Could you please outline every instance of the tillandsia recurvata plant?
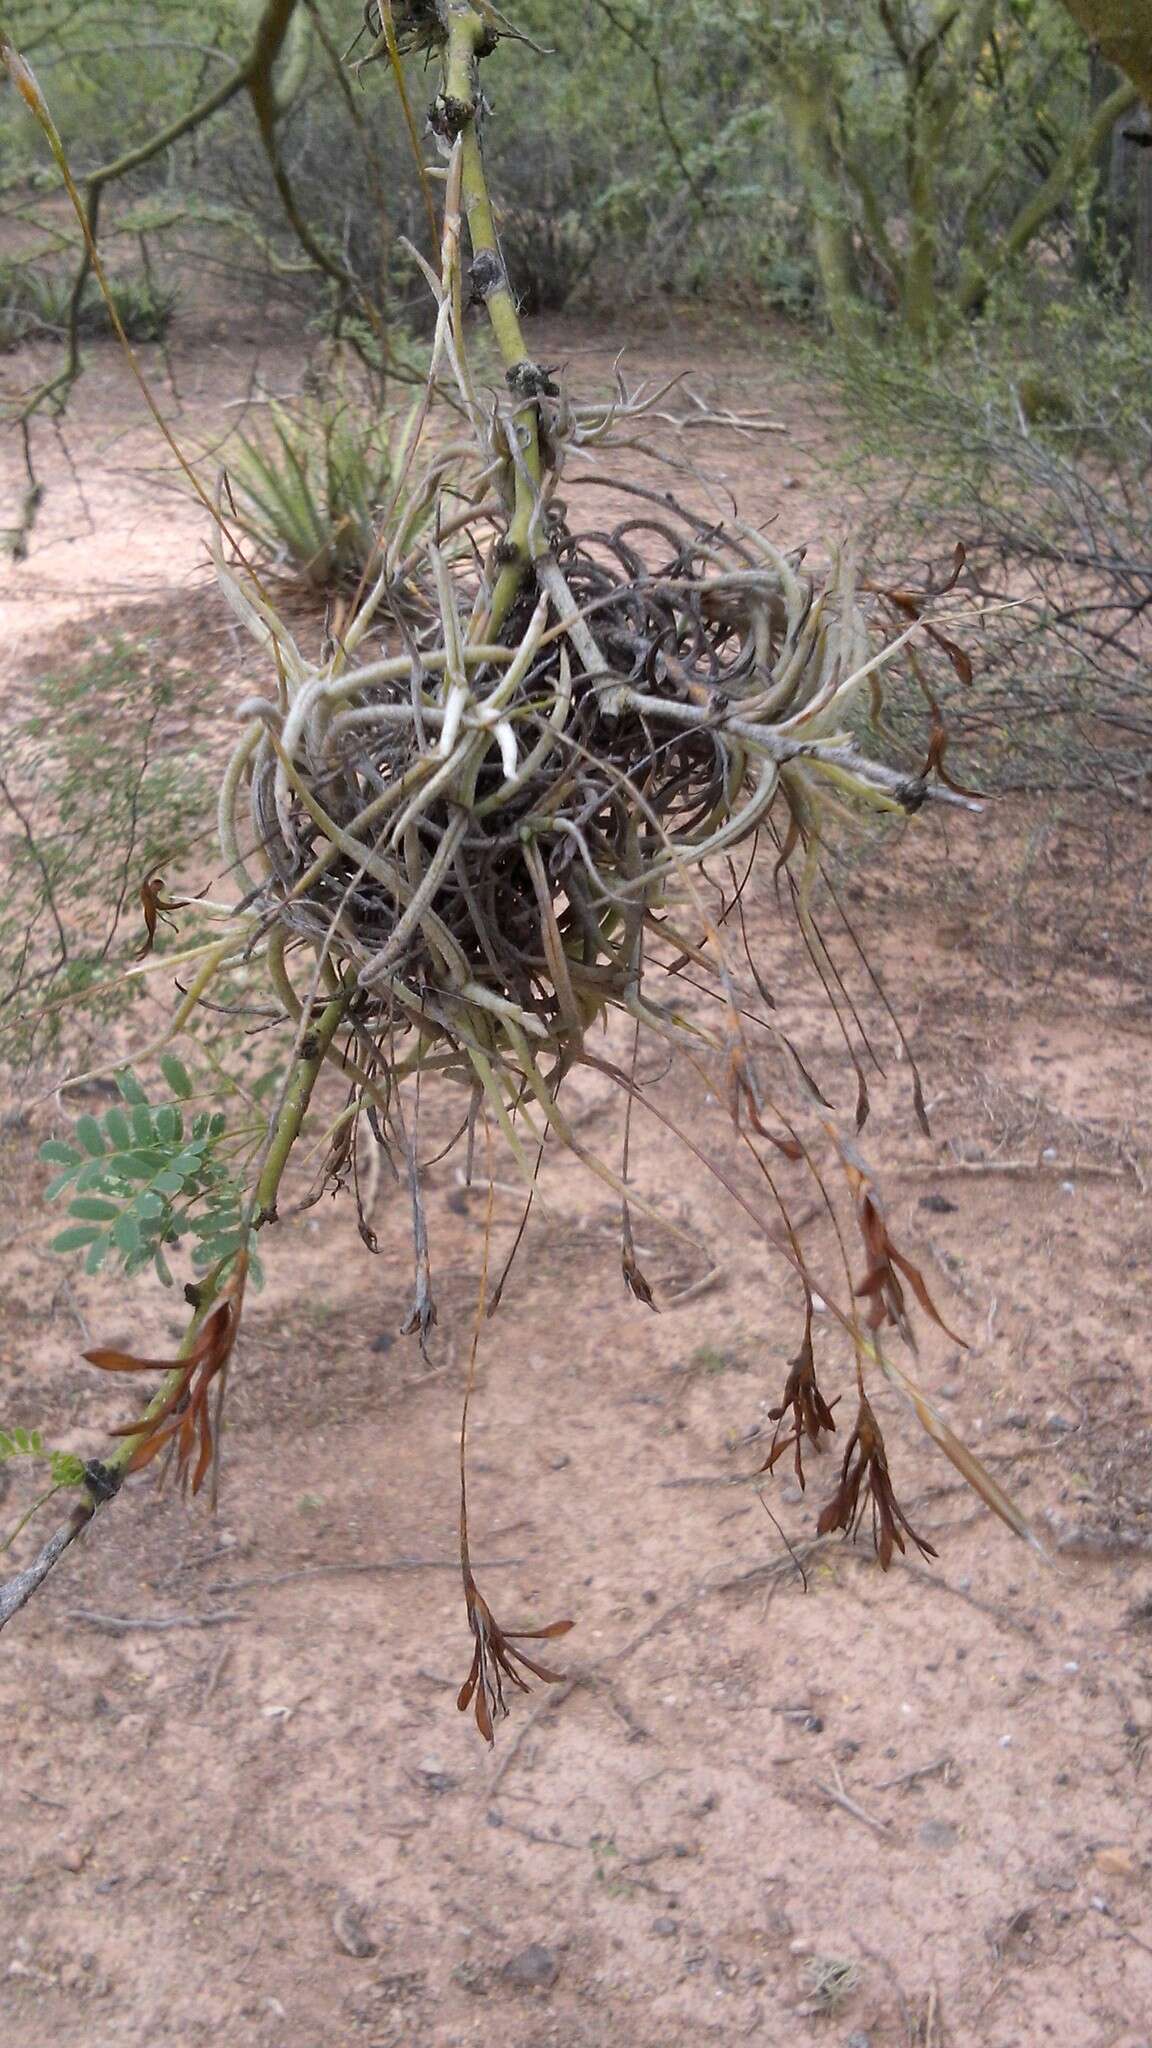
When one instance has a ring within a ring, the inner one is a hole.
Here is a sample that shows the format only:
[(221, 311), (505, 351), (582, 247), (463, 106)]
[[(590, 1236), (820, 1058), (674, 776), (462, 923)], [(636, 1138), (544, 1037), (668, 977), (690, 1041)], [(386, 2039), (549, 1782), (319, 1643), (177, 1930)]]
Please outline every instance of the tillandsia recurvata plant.
[[(226, 486), (214, 507), (216, 565), (224, 597), (268, 658), (268, 690), (235, 706), (242, 730), (218, 792), (224, 891), (195, 902), (207, 932), (138, 961), (134, 973), (179, 967), (184, 994), (154, 1055), (210, 1017), (226, 989), (273, 1010), (292, 1045), (236, 1187), (211, 1177), (225, 1157), (207, 1124), (196, 1160), (155, 1169), (143, 1217), (117, 1182), (87, 1226), (161, 1254), (172, 1215), (223, 1211), (222, 1236), (190, 1289), (190, 1324), (177, 1358), (156, 1361), (102, 1348), (85, 1354), (102, 1370), (162, 1373), (159, 1389), (85, 1481), (74, 1516), (0, 1596), (0, 1625), (23, 1603), (124, 1476), (164, 1457), (194, 1492), (215, 1474), (220, 1420), (258, 1234), (276, 1219), (280, 1184), (322, 1082), (342, 1091), (325, 1131), (325, 1185), (345, 1184), (368, 1134), (388, 1152), (410, 1194), (415, 1281), (407, 1330), (423, 1342), (437, 1315), (415, 1130), (418, 1088), (453, 1083), (462, 1091), (457, 1141), (489, 1177), (502, 1147), (524, 1175), (528, 1211), (547, 1142), (577, 1156), (620, 1203), (622, 1278), (640, 1303), (659, 1305), (638, 1258), (630, 1216), (648, 1207), (628, 1178), (628, 1134), (636, 1111), (668, 1120), (638, 1078), (641, 1043), (666, 1047), (729, 1099), (734, 1141), (752, 1155), (766, 1190), (763, 1210), (681, 1130), (676, 1135), (790, 1266), (805, 1313), (802, 1340), (780, 1401), (770, 1465), (836, 1432), (835, 1405), (817, 1384), (811, 1319), (817, 1290), (852, 1344), (857, 1409), (838, 1486), (818, 1526), (853, 1532), (869, 1507), (880, 1563), (918, 1538), (897, 1503), (868, 1381), (886, 1376), (985, 1501), (1021, 1536), (1028, 1526), (889, 1352), (889, 1332), (911, 1341), (907, 1294), (940, 1321), (920, 1273), (891, 1239), (878, 1192), (851, 1134), (792, 1049), (750, 952), (732, 852), (770, 861), (844, 1034), (857, 1079), (857, 1129), (869, 1106), (847, 998), (813, 908), (827, 812), (910, 815), (929, 802), (972, 803), (945, 777), (939, 732), (923, 770), (890, 765), (862, 747), (851, 718), (924, 621), (868, 615), (843, 556), (822, 581), (740, 519), (698, 514), (627, 473), (581, 477), (583, 491), (610, 484), (633, 508), (613, 525), (580, 527), (559, 494), (566, 472), (604, 447), (636, 448), (667, 392), (618, 388), (612, 403), (583, 405), (527, 350), (485, 175), (483, 68), (512, 27), (486, 0), (378, 0), (357, 65), (383, 60), (402, 99), (439, 248), (438, 267), (421, 260), (437, 312), (424, 395), (396, 464), (371, 570), (311, 661), (294, 639), (231, 533)], [(489, 1740), (510, 1688), (559, 1675), (519, 1647), (571, 1625), (514, 1629), (498, 1622), (472, 1575), (466, 1517), (466, 1425), (480, 1333), (504, 1293), (515, 1251), (489, 1286), (491, 1196), (461, 1433), (460, 1565), (474, 1656), (459, 1698)], [(844, 1279), (841, 1298), (809, 1267), (772, 1173), (770, 1146), (806, 1168), (831, 1214), (838, 1177), (863, 1251), (854, 1279), (847, 1218), (837, 1225)], [(585, 1064), (618, 1087), (626, 1138), (618, 1165), (584, 1142), (565, 1113), (565, 1080)], [(474, 374), (470, 308), (480, 305), (499, 349), (503, 389), (482, 391)], [(414, 50), (439, 69), (424, 149), (402, 63)], [(191, 901), (150, 876), (143, 899), (151, 939)], [(590, 1029), (614, 1013), (631, 1027), (631, 1064), (594, 1049)], [(35, 79), (9, 50), (13, 80), (54, 137)], [(709, 1025), (678, 1002), (677, 978), (712, 999)]]

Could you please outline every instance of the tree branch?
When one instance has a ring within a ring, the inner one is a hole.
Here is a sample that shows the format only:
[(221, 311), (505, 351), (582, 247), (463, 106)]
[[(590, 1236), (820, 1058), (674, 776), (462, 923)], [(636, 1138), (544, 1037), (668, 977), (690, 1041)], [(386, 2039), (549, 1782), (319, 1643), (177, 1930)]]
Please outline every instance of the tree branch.
[(962, 316), (978, 309), (985, 299), (995, 277), (1024, 250), (1063, 201), (1118, 118), (1138, 103), (1139, 95), (1134, 84), (1121, 85), (1101, 103), (1088, 123), (1077, 133), (1040, 188), (1022, 208), (1001, 239), (994, 264), (972, 272), (958, 295), (957, 309)]
[[(273, 72), (286, 42), (299, 0), (265, 0), (247, 57), (227, 78), (151, 137), (94, 170), (83, 182), (82, 217), (84, 240), (69, 299), (64, 360), (61, 368), (20, 402), (14, 416), (21, 428), (51, 400), (61, 410), (82, 369), (80, 321), (85, 289), (92, 274), (98, 241), (102, 196), (106, 188), (146, 165), (204, 124), (244, 92), (250, 95), (286, 216), (312, 262), (347, 284), (346, 273), (336, 271), (303, 222), (286, 179), (279, 170), (275, 146), (265, 129), (279, 117)], [(23, 551), (43, 493), (33, 480), (16, 538)], [(0, 28), (0, 65), (18, 56), (10, 39)]]
[[(303, 1122), (317, 1078), (348, 1008), (349, 993), (342, 990), (327, 1005), (314, 1025), (305, 1028), (299, 1053), (280, 1101), (254, 1198), (253, 1227), (257, 1229), (275, 1219), (276, 1196), (294, 1144)], [(117, 1496), (120, 1481), (138, 1444), (136, 1434), (121, 1438), (109, 1455), (88, 1467), (87, 1496), (75, 1506), (68, 1520), (57, 1528), (30, 1566), (0, 1586), (0, 1630), (26, 1604), (99, 1509)], [(201, 1286), (198, 1301), (179, 1355), (187, 1356), (216, 1290), (207, 1282)], [(141, 1417), (141, 1428), (179, 1386), (183, 1372), (169, 1373)]]

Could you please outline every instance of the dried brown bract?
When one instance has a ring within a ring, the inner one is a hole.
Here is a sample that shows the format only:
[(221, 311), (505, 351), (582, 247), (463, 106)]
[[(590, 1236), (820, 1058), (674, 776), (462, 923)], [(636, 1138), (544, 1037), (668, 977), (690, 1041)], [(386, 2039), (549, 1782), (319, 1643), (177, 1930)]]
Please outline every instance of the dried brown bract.
[(184, 899), (169, 899), (163, 893), (165, 883), (161, 865), (153, 867), (140, 884), (138, 893), (145, 926), (145, 936), (135, 956), (139, 960), (150, 954), (154, 948), (160, 922), (175, 932), (178, 928), (175, 919), (170, 913), (183, 906)]
[(125, 1468), (130, 1473), (145, 1468), (166, 1446), (173, 1445), (178, 1482), (197, 1495), (211, 1466), (216, 1442), (209, 1406), (210, 1389), (227, 1367), (240, 1322), (237, 1302), (230, 1298), (220, 1303), (207, 1318), (186, 1357), (164, 1359), (143, 1358), (114, 1349), (96, 1348), (82, 1355), (101, 1370), (126, 1373), (160, 1372), (174, 1377), (174, 1384), (151, 1412), (111, 1431), (112, 1435), (138, 1439)]
[(621, 1267), (624, 1284), (634, 1298), (659, 1314), (659, 1307), (655, 1300), (652, 1287), (637, 1260), (629, 1210), (625, 1202), (622, 1211), (621, 1236)]
[(855, 1290), (856, 1295), (869, 1301), (865, 1322), (874, 1331), (887, 1322), (894, 1325), (911, 1350), (915, 1350), (915, 1338), (908, 1318), (902, 1276), (931, 1320), (962, 1347), (965, 1341), (943, 1321), (919, 1269), (901, 1253), (892, 1241), (879, 1200), (866, 1175), (850, 1163), (849, 1170), (856, 1197), (857, 1215), (869, 1263), (865, 1276)]
[[(794, 1467), (798, 1483), (803, 1490), (805, 1482), (802, 1460), (802, 1448), (805, 1437), (816, 1450), (822, 1449), (821, 1437), (835, 1432), (836, 1427), (831, 1405), (824, 1398), (816, 1378), (812, 1339), (812, 1302), (809, 1298), (806, 1309), (805, 1331), (800, 1351), (791, 1364), (780, 1405), (769, 1411), (769, 1417), (777, 1426), (768, 1456), (760, 1471), (771, 1471), (788, 1448), (795, 1447)], [(792, 1416), (793, 1434), (780, 1439), (780, 1425), (786, 1415)]]
[(504, 1694), (504, 1679), (523, 1692), (531, 1690), (516, 1666), (520, 1666), (545, 1683), (563, 1683), (565, 1675), (535, 1662), (514, 1645), (525, 1640), (554, 1639), (567, 1633), (574, 1625), (570, 1618), (543, 1627), (506, 1633), (498, 1625), (469, 1570), (464, 1571), (465, 1600), (474, 1646), (470, 1671), (458, 1695), (457, 1706), (464, 1713), (473, 1702), (477, 1727), (490, 1745), (494, 1740), (494, 1718), (506, 1716), (509, 1710)]
[(839, 1528), (854, 1537), (867, 1502), (871, 1498), (875, 1549), (882, 1569), (889, 1569), (895, 1547), (904, 1555), (906, 1535), (925, 1558), (935, 1558), (937, 1554), (929, 1542), (914, 1531), (895, 1498), (889, 1473), (883, 1437), (868, 1400), (862, 1396), (855, 1427), (847, 1443), (837, 1491), (821, 1512), (816, 1529), (821, 1536)]

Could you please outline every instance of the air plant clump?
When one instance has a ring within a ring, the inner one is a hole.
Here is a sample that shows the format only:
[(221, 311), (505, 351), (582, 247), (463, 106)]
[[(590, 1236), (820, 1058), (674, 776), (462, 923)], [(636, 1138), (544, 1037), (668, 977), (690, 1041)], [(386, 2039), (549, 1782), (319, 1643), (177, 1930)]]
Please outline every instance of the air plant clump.
[[(774, 1022), (750, 952), (751, 991), (730, 958), (724, 926), (740, 909), (741, 884), (706, 893), (703, 882), (737, 849), (771, 845), (817, 968), (827, 957), (810, 905), (826, 808), (908, 815), (929, 799), (967, 803), (944, 779), (891, 766), (860, 747), (851, 718), (918, 622), (894, 639), (878, 634), (843, 556), (820, 578), (738, 518), (699, 513), (627, 472), (606, 478), (591, 465), (601, 449), (637, 447), (668, 393), (618, 388), (611, 403), (583, 404), (528, 353), (502, 258), (484, 173), (479, 68), (509, 25), (481, 0), (384, 0), (367, 58), (387, 57), (410, 115), (399, 51), (416, 48), (438, 56), (442, 83), (429, 118), (438, 160), (420, 178), (442, 188), (440, 268), (423, 267), (437, 307), (426, 391), (396, 467), (371, 569), (316, 661), (301, 651), (219, 518), (216, 563), (228, 603), (268, 654), (270, 689), (236, 706), (242, 730), (219, 791), (220, 851), (239, 900), (198, 906), (220, 931), (178, 956), (192, 970), (168, 1037), (192, 1023), (221, 975), (242, 976), (266, 1004), (270, 990), (295, 1034), (294, 1060), (274, 1108), (244, 1214), (252, 1233), (275, 1218), (277, 1189), (320, 1073), (334, 1068), (345, 1094), (325, 1172), (341, 1185), (364, 1121), (392, 1156), (411, 1196), (415, 1285), (408, 1328), (424, 1339), (437, 1316), (411, 1109), (414, 1090), (440, 1078), (463, 1087), (458, 1144), (504, 1142), (532, 1191), (548, 1139), (577, 1155), (621, 1200), (621, 1273), (639, 1301), (658, 1306), (631, 1239), (629, 1170), (585, 1146), (564, 1113), (564, 1081), (585, 1063), (617, 1082), (626, 1115), (648, 1100), (631, 1072), (591, 1048), (590, 1030), (615, 1014), (642, 1040), (727, 1072), (735, 1130), (774, 1187), (754, 1143), (761, 1136), (820, 1177), (810, 1147), (766, 1089), (745, 1025), (754, 1004), (798, 1100), (845, 1175), (863, 1240), (866, 1313), (832, 1306), (856, 1353), (861, 1405), (837, 1492), (819, 1527), (853, 1529), (870, 1498), (882, 1564), (912, 1531), (896, 1504), (862, 1372), (875, 1366), (907, 1394), (925, 1426), (998, 1513), (1023, 1532), (1018, 1515), (880, 1344), (884, 1323), (908, 1335), (901, 1276), (934, 1316), (921, 1276), (891, 1242), (871, 1180), (825, 1099)], [(200, 1283), (190, 1340), (119, 1456), (139, 1466), (169, 1443), (195, 1491), (213, 1462), (209, 1393), (221, 1399), (241, 1308), (244, 1252)], [(459, 1698), (489, 1740), (510, 1686), (560, 1677), (518, 1647), (571, 1626), (510, 1630), (498, 1624), (471, 1575), (463, 1499), (460, 1562), (474, 1657)], [(806, 1293), (805, 1336), (774, 1417), (794, 1430), (768, 1457), (820, 1443), (836, 1426), (814, 1374), (810, 1277), (790, 1226), (781, 1247)], [(504, 363), (504, 390), (483, 394), (469, 364), (467, 306), (484, 306)], [(572, 517), (559, 486), (579, 463), (583, 496), (611, 488), (611, 513)], [(687, 1011), (675, 978), (683, 970), (715, 1001), (711, 1027)], [(507, 1273), (487, 1292), (487, 1233), (478, 1325), (499, 1303)], [(93, 1361), (114, 1370), (150, 1369), (153, 1362), (102, 1352)], [(757, 1207), (721, 1173), (722, 1184), (769, 1237)]]

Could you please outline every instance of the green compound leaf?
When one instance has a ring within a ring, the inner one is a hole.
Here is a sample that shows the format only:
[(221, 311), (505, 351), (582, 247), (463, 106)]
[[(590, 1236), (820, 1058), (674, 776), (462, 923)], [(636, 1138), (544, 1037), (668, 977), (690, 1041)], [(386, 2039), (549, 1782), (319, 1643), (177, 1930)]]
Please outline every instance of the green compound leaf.
[(68, 1252), (89, 1246), (102, 1239), (105, 1234), (96, 1228), (77, 1226), (63, 1231), (52, 1240), (51, 1249), (57, 1252)]
[(105, 1133), (112, 1142), (117, 1151), (130, 1149), (133, 1143), (133, 1138), (128, 1118), (122, 1109), (113, 1107), (106, 1112), (103, 1121)]
[(69, 1214), (78, 1219), (105, 1223), (113, 1221), (119, 1212), (117, 1204), (104, 1197), (84, 1195), (75, 1198), (69, 1205)]
[(175, 1095), (184, 1100), (190, 1099), (194, 1092), (192, 1080), (182, 1062), (174, 1054), (166, 1053), (160, 1056), (160, 1065), (166, 1081)]
[(36, 1456), (41, 1455), (44, 1448), (40, 1431), (30, 1431), (14, 1426), (11, 1430), (0, 1432), (0, 1459), (17, 1455)]
[(118, 1216), (112, 1230), (112, 1239), (119, 1250), (129, 1259), (141, 1252), (141, 1232), (139, 1223), (136, 1217), (126, 1210)]
[(83, 1461), (73, 1454), (55, 1450), (50, 1453), (50, 1472), (54, 1484), (61, 1487), (77, 1487), (85, 1484), (85, 1469)]
[(42, 1144), (39, 1149), (39, 1156), (47, 1162), (70, 1166), (75, 1166), (82, 1156), (74, 1147), (62, 1141), (53, 1139)]
[(155, 1134), (152, 1111), (145, 1102), (140, 1102), (133, 1107), (131, 1119), (133, 1131), (137, 1142), (142, 1145), (148, 1145), (154, 1141)]

